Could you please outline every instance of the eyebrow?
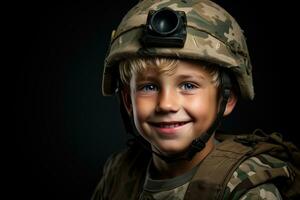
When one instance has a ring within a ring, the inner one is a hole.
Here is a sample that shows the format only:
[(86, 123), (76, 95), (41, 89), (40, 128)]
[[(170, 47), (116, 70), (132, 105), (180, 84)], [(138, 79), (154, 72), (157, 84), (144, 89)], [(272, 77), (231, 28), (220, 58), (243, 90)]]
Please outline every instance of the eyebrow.
[(149, 80), (151, 81), (156, 79), (157, 77), (157, 75), (153, 74), (145, 74), (147, 75), (141, 74), (137, 74), (136, 77), (136, 81), (140, 81)]
[(181, 74), (182, 75), (178, 75), (177, 78), (182, 79), (188, 79), (193, 78), (191, 79), (198, 78), (204, 80), (206, 80), (206, 77), (200, 74), (195, 74), (191, 75)]

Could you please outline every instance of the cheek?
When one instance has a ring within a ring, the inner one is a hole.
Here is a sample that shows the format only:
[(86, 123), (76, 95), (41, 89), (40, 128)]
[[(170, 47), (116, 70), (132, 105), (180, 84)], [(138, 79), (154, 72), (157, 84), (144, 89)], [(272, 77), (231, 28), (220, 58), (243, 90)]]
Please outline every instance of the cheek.
[(200, 119), (202, 120), (205, 114), (208, 113), (208, 106), (204, 104), (204, 102), (199, 100), (198, 98), (198, 101), (190, 101), (186, 106), (185, 105), (186, 109), (195, 120), (200, 120)]
[(149, 128), (146, 123), (150, 116), (152, 116), (155, 109), (153, 102), (148, 100), (139, 98), (135, 98), (132, 102), (133, 102), (133, 117), (135, 126), (138, 131), (143, 137), (148, 138)]
[(207, 121), (211, 121), (215, 116), (217, 107), (216, 104), (216, 99), (211, 96), (207, 96), (204, 99), (202, 95), (201, 97), (195, 98), (189, 100), (185, 107), (187, 111), (196, 121), (203, 121), (201, 122)]
[(133, 105), (133, 112), (134, 118), (136, 123), (142, 123), (147, 120), (147, 118), (151, 115), (155, 108), (154, 101), (153, 99), (149, 98), (144, 98), (134, 97), (134, 99), (132, 99)]

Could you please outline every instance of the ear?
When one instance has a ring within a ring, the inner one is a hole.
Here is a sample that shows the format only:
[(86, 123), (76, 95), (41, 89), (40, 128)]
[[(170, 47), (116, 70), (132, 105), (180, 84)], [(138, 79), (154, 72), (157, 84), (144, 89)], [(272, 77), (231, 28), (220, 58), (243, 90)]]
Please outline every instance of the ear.
[(121, 90), (122, 102), (129, 116), (131, 115), (132, 111), (132, 104), (131, 100), (130, 89), (127, 87), (125, 87), (125, 88)]
[(226, 116), (230, 114), (233, 110), (237, 102), (237, 97), (231, 90), (230, 95), (230, 96), (226, 105), (226, 108), (224, 112), (223, 116)]

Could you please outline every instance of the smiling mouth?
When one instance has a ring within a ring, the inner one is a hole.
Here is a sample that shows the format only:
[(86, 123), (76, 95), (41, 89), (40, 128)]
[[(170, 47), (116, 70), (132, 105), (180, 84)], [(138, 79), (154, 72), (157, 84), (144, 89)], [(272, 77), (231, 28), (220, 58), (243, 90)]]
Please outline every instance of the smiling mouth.
[(174, 128), (182, 126), (190, 122), (188, 121), (184, 121), (186, 122), (157, 122), (159, 123), (150, 122), (149, 124), (155, 127), (160, 128)]

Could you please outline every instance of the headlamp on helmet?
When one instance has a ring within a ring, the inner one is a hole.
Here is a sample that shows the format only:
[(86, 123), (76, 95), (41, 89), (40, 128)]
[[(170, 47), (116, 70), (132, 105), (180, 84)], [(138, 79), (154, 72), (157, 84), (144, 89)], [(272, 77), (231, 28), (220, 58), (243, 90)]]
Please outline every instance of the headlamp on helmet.
[(179, 48), (183, 47), (186, 39), (186, 27), (187, 21), (186, 17), (185, 12), (181, 11), (175, 11), (167, 7), (162, 8), (156, 11), (150, 10), (148, 15), (146, 24), (141, 41), (144, 47), (179, 47)]

